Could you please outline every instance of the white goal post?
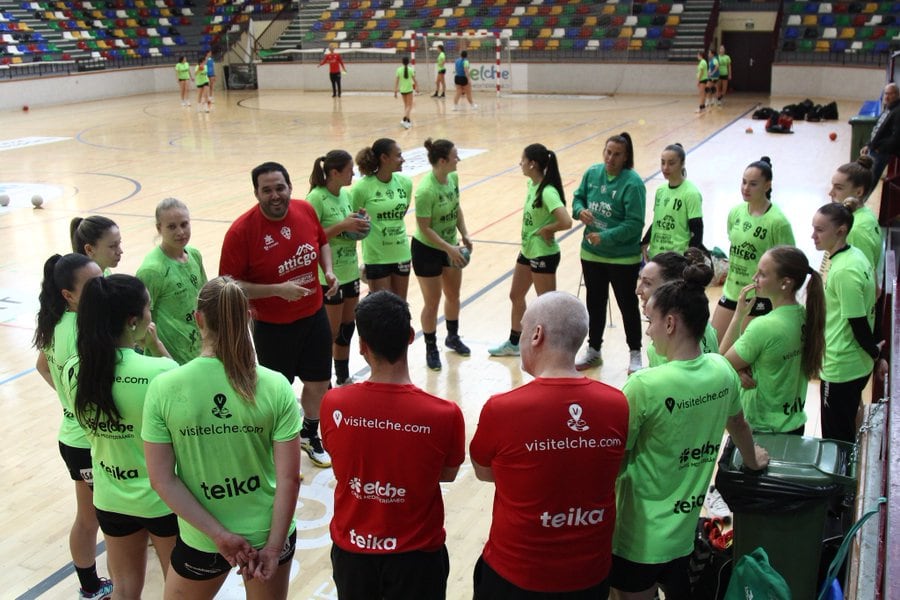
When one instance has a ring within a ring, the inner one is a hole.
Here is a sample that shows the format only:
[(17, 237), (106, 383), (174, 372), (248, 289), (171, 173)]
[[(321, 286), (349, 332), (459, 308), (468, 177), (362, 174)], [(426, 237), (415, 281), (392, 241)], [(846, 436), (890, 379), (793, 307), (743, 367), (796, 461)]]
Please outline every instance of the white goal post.
[[(454, 65), (456, 59), (462, 50), (468, 50), (470, 66), (468, 75), (473, 89), (486, 90), (495, 89), (497, 97), (501, 96), (501, 90), (509, 90), (512, 86), (511, 54), (509, 46), (509, 36), (506, 32), (482, 30), (462, 32), (412, 32), (410, 39), (411, 63), (415, 66), (418, 49), (424, 58), (424, 74), (428, 75), (430, 82), (434, 81), (436, 75), (437, 45), (443, 43), (447, 57), (446, 66), (448, 83), (452, 82), (455, 70)], [(471, 43), (478, 40), (478, 44)]]

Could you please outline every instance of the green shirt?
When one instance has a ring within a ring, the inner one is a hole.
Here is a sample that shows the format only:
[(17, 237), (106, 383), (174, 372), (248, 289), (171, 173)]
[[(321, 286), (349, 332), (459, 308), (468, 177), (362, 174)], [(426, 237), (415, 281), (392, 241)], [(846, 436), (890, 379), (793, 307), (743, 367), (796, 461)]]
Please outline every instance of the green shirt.
[(854, 221), (847, 238), (847, 243), (861, 250), (869, 261), (873, 269), (877, 270), (881, 263), (883, 243), (882, 238), (882, 230), (874, 213), (868, 206), (862, 206), (853, 213)]
[(179, 80), (188, 80), (190, 77), (190, 64), (186, 62), (178, 62), (175, 66), (176, 73)]
[(740, 358), (751, 365), (752, 375), (757, 384), (755, 388), (741, 390), (741, 399), (745, 417), (754, 430), (780, 433), (792, 431), (804, 425), (807, 419), (804, 410), (808, 381), (802, 369), (802, 358), (806, 317), (805, 308), (799, 304), (781, 306), (765, 315), (752, 319), (734, 345), (734, 350)]
[(726, 78), (729, 74), (731, 60), (730, 56), (726, 54), (723, 54), (718, 56), (720, 78)]
[[(171, 510), (151, 487), (147, 469), (141, 433), (146, 392), (150, 382), (160, 374), (179, 366), (174, 360), (140, 355), (132, 349), (120, 348), (112, 391), (113, 399), (122, 419), (116, 424), (104, 418), (98, 422), (96, 429), (92, 428), (96, 413), (88, 417), (84, 431), (91, 444), (94, 489), (93, 502), (95, 507), (102, 510), (139, 517), (154, 518), (172, 514)], [(81, 359), (76, 355), (68, 360), (65, 367), (66, 379), (64, 386), (73, 406), (77, 387), (77, 375)]]
[(58, 434), (58, 440), (65, 445), (75, 448), (90, 448), (90, 444), (76, 418), (73, 405), (65, 393), (63, 383), (63, 371), (66, 361), (72, 356), (77, 354), (77, 313), (70, 311), (66, 311), (55, 326), (51, 345), (42, 350), (48, 362), (51, 379), (62, 407), (63, 417)]
[(770, 204), (769, 208), (764, 214), (756, 216), (750, 214), (746, 202), (734, 207), (729, 213), (727, 221), (727, 230), (730, 243), (728, 273), (723, 289), (723, 295), (730, 300), (737, 300), (743, 287), (750, 283), (757, 269), (759, 260), (768, 249), (778, 245), (794, 245), (794, 238), (790, 222), (776, 205)]
[(705, 58), (701, 58), (698, 63), (697, 68), (697, 78), (698, 82), (702, 82), (708, 79), (708, 64)]
[[(298, 436), (301, 423), (300, 411), (292, 388), (283, 375), (257, 365), (258, 380), (254, 403), (245, 402), (229, 385), (222, 363), (216, 358), (199, 357), (187, 364), (157, 377), (150, 384), (144, 410), (143, 440), (147, 442), (172, 445), (176, 456), (177, 475), (202, 506), (228, 530), (245, 538), (255, 549), (264, 546), (269, 533), (274, 503), (276, 476), (273, 454), (274, 443), (290, 441)], [(218, 552), (213, 541), (179, 516), (179, 534), (189, 547), (205, 552)]]
[(206, 67), (204, 63), (203, 65), (199, 65), (195, 71), (195, 83), (197, 87), (201, 86), (209, 83), (209, 79)]
[(655, 197), (648, 254), (651, 258), (660, 252), (671, 251), (682, 253), (688, 248), (691, 237), (691, 232), (688, 225), (690, 219), (702, 218), (702, 196), (699, 190), (692, 182), (684, 180), (680, 185), (674, 188), (667, 184), (657, 189)]
[(350, 191), (352, 208), (355, 212), (364, 207), (371, 220), (371, 229), (369, 234), (362, 242), (364, 264), (392, 264), (410, 261), (411, 256), (404, 218), (411, 202), (412, 192), (412, 179), (398, 173), (393, 173), (389, 183), (383, 183), (374, 175), (366, 176), (356, 182)]
[[(632, 169), (624, 169), (616, 176), (611, 178), (607, 175), (604, 164), (595, 164), (587, 170), (573, 198), (573, 218), (578, 219), (580, 211), (590, 209), (595, 221), (584, 228), (584, 236), (581, 246), (583, 259), (605, 262), (619, 262), (625, 264), (633, 264), (641, 261), (640, 242), (644, 227), (646, 187), (640, 177)], [(599, 232), (601, 239), (598, 245), (592, 245), (587, 240), (587, 235), (592, 232)]]
[(438, 54), (437, 59), (437, 69), (440, 71), (445, 69), (445, 65), (446, 57), (444, 52), (443, 51)]
[[(340, 188), (339, 195), (335, 197), (325, 186), (319, 186), (312, 189), (308, 194), (306, 199), (313, 207), (323, 228), (326, 229), (342, 221), (352, 212), (349, 189), (345, 187)], [(346, 237), (342, 234), (327, 238), (331, 250), (333, 271), (340, 284), (345, 284), (359, 279), (357, 248), (357, 242)], [(324, 273), (320, 266), (319, 271), (319, 282), (325, 285)]]
[[(700, 344), (701, 352), (706, 353), (719, 353), (717, 333), (710, 323), (707, 323), (704, 335), (700, 340)], [(668, 359), (664, 356), (658, 354), (655, 349), (652, 340), (647, 346), (646, 350), (649, 367), (655, 367), (667, 363)]]
[(629, 403), (629, 428), (624, 466), (617, 482), (617, 520), (613, 543), (613, 553), (633, 562), (648, 564), (664, 563), (690, 554), (693, 549), (693, 535), (717, 457), (727, 419), (740, 412), (739, 381), (737, 374), (725, 358), (717, 354), (702, 354), (695, 359), (669, 362), (661, 366), (637, 371), (627, 379), (623, 389)]
[(533, 207), (538, 186), (529, 178), (527, 185), (527, 193), (523, 216), (521, 235), (523, 256), (530, 259), (557, 254), (561, 251), (559, 245), (554, 238), (553, 244), (548, 244), (538, 232), (542, 227), (556, 222), (556, 218), (552, 213), (557, 209), (564, 206), (557, 189), (551, 185), (546, 185), (542, 191), (542, 202), (540, 207)]
[[(188, 245), (185, 249), (188, 258), (186, 262), (181, 262), (168, 257), (158, 246), (147, 254), (136, 274), (143, 282), (148, 289), (152, 318), (156, 325), (158, 336), (173, 358), (180, 364), (184, 364), (199, 355), (201, 343), (199, 330), (194, 319), (194, 314), (200, 289), (206, 284), (207, 278), (199, 250)], [(152, 353), (156, 348), (148, 348), (148, 353)]]
[(826, 318), (825, 329), (825, 351), (821, 373), (821, 379), (839, 384), (866, 376), (872, 371), (874, 360), (859, 344), (854, 337), (848, 319), (866, 316), (870, 329), (874, 324), (875, 296), (875, 284), (872, 269), (866, 257), (859, 249), (849, 246), (831, 256), (831, 264), (825, 285)]
[[(415, 198), (415, 213), (417, 218), (431, 218), (431, 227), (441, 239), (452, 245), (457, 245), (457, 234), (459, 203), (459, 188), (457, 172), (449, 173), (446, 185), (439, 183), (433, 173), (429, 172), (422, 179), (416, 189)], [(427, 238), (417, 223), (416, 230), (413, 237), (426, 246), (442, 250)]]
[[(398, 82), (398, 89), (401, 94), (405, 94), (413, 92), (415, 72), (415, 69), (411, 66), (401, 66), (397, 68), (396, 75)], [(404, 78), (404, 70), (407, 70), (407, 76)]]

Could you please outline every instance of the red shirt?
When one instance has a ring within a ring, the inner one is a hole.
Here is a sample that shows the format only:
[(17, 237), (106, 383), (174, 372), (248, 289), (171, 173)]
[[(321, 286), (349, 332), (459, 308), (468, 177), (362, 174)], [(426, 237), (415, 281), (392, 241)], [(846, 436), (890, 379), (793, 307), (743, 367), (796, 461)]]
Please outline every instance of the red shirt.
[(490, 535), (483, 552), (484, 560), (501, 576), (522, 589), (539, 592), (567, 592), (581, 590), (601, 583), (609, 574), (612, 550), (611, 544), (615, 521), (615, 483), (625, 451), (628, 428), (628, 404), (621, 391), (589, 378), (538, 379), (512, 391), (491, 397), (485, 404), (469, 451), (473, 461), (492, 470), (496, 486)]
[(320, 66), (327, 63), (329, 67), (329, 73), (340, 73), (341, 69), (346, 67), (345, 66), (339, 53), (326, 53), (319, 65)]
[(315, 314), (323, 305), (323, 293), (318, 278), (320, 248), (327, 243), (327, 238), (312, 206), (304, 200), (292, 200), (284, 218), (277, 222), (266, 218), (257, 205), (236, 219), (225, 235), (221, 252), (219, 273), (248, 283), (269, 284), (295, 280), (303, 286), (315, 290), (314, 294), (291, 301), (274, 296), (250, 300), (256, 319), (271, 323), (289, 323)]
[(330, 527), (333, 542), (345, 551), (363, 554), (399, 553), (419, 550), (432, 551), (441, 547), (445, 540), (443, 500), (439, 483), (442, 469), (458, 467), (465, 458), (465, 433), (462, 412), (456, 404), (431, 395), (414, 386), (365, 382), (350, 386), (329, 390), (323, 400), (320, 415), (323, 441), (331, 456), (336, 480), (334, 514)]

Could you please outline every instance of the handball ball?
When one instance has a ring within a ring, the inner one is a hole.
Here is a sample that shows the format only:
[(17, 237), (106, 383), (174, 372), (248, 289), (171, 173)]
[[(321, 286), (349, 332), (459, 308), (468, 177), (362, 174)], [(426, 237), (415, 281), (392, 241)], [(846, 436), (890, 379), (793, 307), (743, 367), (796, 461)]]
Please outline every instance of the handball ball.
[(10, 203), (10, 199), (9, 195), (5, 194), (1, 194), (3, 195), (0, 195), (0, 206), (5, 207), (9, 205)]
[(42, 205), (44, 201), (41, 195), (32, 195), (31, 202), (35, 209), (36, 208), (40, 208)]
[(463, 268), (469, 264), (471, 260), (471, 251), (467, 247), (463, 246), (459, 248), (459, 251), (464, 260)]
[[(367, 237), (370, 231), (370, 228), (365, 229), (367, 230), (361, 232), (357, 231), (345, 231), (341, 235), (347, 239), (356, 241), (361, 240)], [(368, 223), (370, 220), (368, 216), (363, 212), (352, 215), (356, 218), (365, 220)]]

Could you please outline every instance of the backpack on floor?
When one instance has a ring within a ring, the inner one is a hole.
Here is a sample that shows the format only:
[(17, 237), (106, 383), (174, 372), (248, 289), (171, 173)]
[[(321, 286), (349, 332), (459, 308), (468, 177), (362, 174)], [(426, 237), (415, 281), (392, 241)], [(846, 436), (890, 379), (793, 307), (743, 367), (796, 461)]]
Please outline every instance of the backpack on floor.
[(721, 529), (724, 524), (722, 519), (700, 517), (695, 531), (694, 548), (689, 564), (692, 600), (723, 600), (731, 574), (733, 558), (732, 543), (732, 531), (723, 534)]

